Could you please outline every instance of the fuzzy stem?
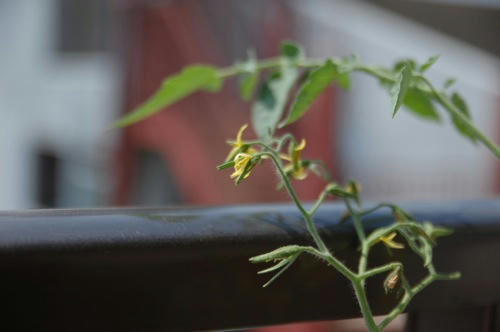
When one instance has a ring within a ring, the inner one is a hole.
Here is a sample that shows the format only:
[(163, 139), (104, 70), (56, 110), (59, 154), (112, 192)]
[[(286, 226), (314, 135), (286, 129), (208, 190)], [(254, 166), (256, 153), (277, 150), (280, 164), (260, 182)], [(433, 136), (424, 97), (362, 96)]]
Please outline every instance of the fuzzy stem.
[(308, 230), (317, 246), (320, 251), (326, 253), (330, 253), (320, 236), (313, 222), (310, 214), (306, 211), (301, 203), (298, 198), (287, 176), (284, 171), (282, 166), (279, 160), (273, 152), (262, 152), (269, 156), (273, 161), (287, 190), (287, 191), (297, 207), (305, 219)]
[(360, 308), (366, 324), (370, 332), (376, 332), (380, 331), (375, 322), (373, 318), (373, 315), (367, 299), (366, 294), (364, 287), (361, 282), (361, 280), (353, 280), (352, 283), (358, 302), (359, 302)]

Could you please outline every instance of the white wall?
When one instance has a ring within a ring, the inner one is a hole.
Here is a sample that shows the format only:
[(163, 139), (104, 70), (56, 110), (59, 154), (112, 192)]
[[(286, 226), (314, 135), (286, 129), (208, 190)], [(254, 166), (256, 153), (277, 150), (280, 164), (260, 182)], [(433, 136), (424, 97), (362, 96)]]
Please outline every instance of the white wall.
[[(492, 194), (495, 160), (482, 145), (475, 146), (460, 136), (452, 127), (445, 111), (440, 112), (444, 123), (440, 125), (419, 120), (408, 112), (400, 111), (395, 120), (391, 119), (390, 98), (374, 79), (357, 72), (352, 77), (353, 89), (348, 93), (340, 93), (339, 140), (341, 173), (344, 178), (354, 178), (362, 183), (366, 199), (397, 199), (460, 198), (486, 196)], [(310, 41), (306, 48), (312, 56), (359, 54), (362, 62), (391, 66), (397, 59), (411, 56), (420, 62), (435, 54), (440, 54), (441, 58), (428, 72), (429, 78), (439, 87), (447, 77), (455, 77), (459, 80), (456, 89), (465, 96), (476, 125), (490, 137), (494, 137), (499, 113), (500, 62), (498, 58), (466, 44), (370, 4), (358, 1), (337, 1), (315, 0), (294, 2), (300, 22), (301, 40)]]
[[(120, 80), (117, 62), (108, 54), (87, 54), (66, 56), (56, 53), (55, 46), (57, 14), (55, 0), (17, 0), (13, 1), (0, 1), (0, 97), (0, 195), (0, 209), (13, 209), (34, 207), (34, 154), (37, 148), (46, 147), (53, 149), (63, 158), (63, 174), (70, 172), (69, 183), (75, 183), (75, 190), (99, 191), (99, 183), (102, 179), (103, 165), (99, 152), (106, 152), (113, 141), (111, 136), (103, 132), (118, 110)], [(66, 196), (71, 202), (71, 191)], [(65, 165), (75, 170), (65, 170)]]

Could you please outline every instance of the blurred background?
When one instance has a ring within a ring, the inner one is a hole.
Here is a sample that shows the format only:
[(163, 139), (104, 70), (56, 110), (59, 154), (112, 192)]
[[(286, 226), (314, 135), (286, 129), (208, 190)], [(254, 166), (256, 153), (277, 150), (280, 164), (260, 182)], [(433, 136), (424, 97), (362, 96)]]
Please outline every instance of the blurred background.
[[(252, 179), (236, 190), (225, 172), (216, 172), (214, 167), (227, 155), (225, 139), (234, 137), (238, 128), (249, 119), (249, 105), (239, 100), (235, 80), (226, 83), (221, 94), (200, 93), (141, 123), (120, 131), (105, 131), (110, 123), (145, 100), (158, 86), (164, 77), (193, 62), (206, 62), (224, 66), (246, 58), (247, 48), (253, 48), (261, 58), (276, 55), (281, 40), (287, 38), (301, 42), (310, 57), (358, 55), (363, 62), (390, 66), (397, 60), (410, 55), (420, 62), (437, 53), (442, 56), (428, 74), (438, 87), (449, 77), (457, 78), (457, 90), (466, 96), (475, 124), (498, 143), (500, 139), (500, 71), (498, 34), (500, 30), (500, 3), (494, 0), (402, 1), (394, 0), (372, 1), (198, 1), (2, 0), (0, 4), (0, 102), (0, 152), (3, 157), (0, 170), (0, 209), (17, 209), (43, 207), (88, 207), (112, 205), (223, 204), (288, 200), (286, 194), (272, 190), (277, 181), (265, 168), (256, 170)], [(454, 132), (444, 111), (442, 124), (421, 121), (408, 112), (401, 112), (395, 121), (390, 117), (390, 98), (374, 79), (360, 74), (352, 74), (352, 90), (347, 93), (333, 87), (324, 93), (305, 118), (292, 128), (295, 134), (308, 140), (307, 157), (324, 158), (339, 182), (352, 177), (362, 183), (364, 198), (374, 200), (397, 199), (471, 198), (496, 195), (500, 189), (500, 169), (486, 149), (472, 144)], [(322, 183), (311, 181), (298, 187), (304, 199), (314, 199)]]
[[(429, 70), (428, 77), (439, 87), (449, 76), (457, 79), (456, 89), (466, 97), (475, 124), (500, 144), (500, 4), (499, 0), (343, 1), (312, 0), (304, 1), (185, 0), (181, 1), (137, 0), (0, 0), (0, 155), (0, 209), (87, 207), (115, 205), (226, 204), (255, 202), (288, 201), (286, 194), (273, 190), (277, 181), (269, 168), (256, 169), (251, 179), (237, 189), (229, 178), (229, 172), (217, 172), (215, 168), (229, 152), (224, 139), (234, 138), (239, 126), (249, 121), (249, 106), (239, 99), (236, 80), (227, 82), (221, 94), (200, 93), (141, 123), (120, 131), (106, 131), (112, 122), (144, 101), (159, 85), (164, 77), (193, 62), (203, 62), (224, 66), (246, 58), (247, 48), (254, 48), (260, 58), (277, 55), (280, 41), (286, 38), (300, 42), (310, 57), (358, 55), (363, 63), (391, 66), (396, 60), (410, 56), (421, 62), (438, 53), (442, 58)], [(390, 98), (374, 79), (360, 74), (352, 74), (352, 91), (344, 92), (332, 87), (324, 92), (308, 114), (292, 128), (295, 135), (309, 140), (304, 156), (324, 159), (337, 180), (341, 182), (353, 177), (362, 184), (364, 198), (371, 200), (416, 200), (476, 198), (499, 195), (500, 190), (500, 166), (483, 146), (475, 146), (455, 132), (443, 111), (443, 123), (425, 122), (404, 111), (392, 121), (390, 111)], [(302, 199), (314, 199), (323, 184), (312, 179), (298, 185)]]

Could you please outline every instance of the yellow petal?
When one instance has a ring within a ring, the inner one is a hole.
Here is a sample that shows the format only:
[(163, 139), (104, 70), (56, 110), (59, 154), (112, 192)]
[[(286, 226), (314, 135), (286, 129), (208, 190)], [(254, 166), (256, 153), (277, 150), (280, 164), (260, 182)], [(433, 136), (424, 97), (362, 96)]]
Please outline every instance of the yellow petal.
[(235, 155), (235, 154), (239, 149), (241, 147), (235, 146), (233, 144), (233, 147), (228, 154), (225, 160), (227, 162), (233, 159)]
[[(241, 126), (237, 134), (236, 140), (235, 142), (229, 144), (233, 147), (228, 154), (225, 160), (226, 162), (231, 160), (234, 158), (235, 154), (241, 147), (243, 145), (242, 140), (242, 135), (244, 131), (248, 126), (248, 124), (243, 124), (245, 125)], [(250, 151), (251, 149), (249, 149), (249, 153)], [(252, 149), (254, 152), (255, 150)]]
[(307, 171), (303, 166), (296, 171), (294, 171), (292, 175), (295, 179), (300, 180), (306, 179), (305, 178), (308, 176), (308, 172)]
[(385, 236), (382, 236), (378, 239), (383, 242), (387, 247), (395, 249), (404, 249), (404, 245), (400, 243), (393, 241), (396, 235), (396, 232), (393, 232), (388, 235), (384, 237)]
[(237, 134), (236, 141), (233, 145), (233, 146), (238, 145), (236, 146), (241, 146), (242, 144), (242, 135), (244, 131), (248, 126), (248, 124), (243, 124), (245, 125), (241, 126)]
[(300, 151), (301, 151), (305, 148), (306, 144), (306, 140), (304, 139), (302, 139), (300, 144), (296, 146), (293, 150), (292, 155), (292, 162), (293, 160), (294, 164), (297, 164), (300, 158)]
[(304, 139), (302, 139), (299, 145), (294, 148), (294, 151), (298, 151), (296, 152), (303, 150), (305, 148), (306, 144), (306, 140)]
[(280, 153), (280, 158), (287, 161), (291, 161), (291, 158), (287, 155), (282, 153), (281, 155)]
[[(233, 178), (240, 176), (243, 172), (245, 170), (246, 166), (251, 159), (251, 155), (246, 153), (238, 153), (234, 158), (235, 163), (234, 167), (234, 171), (231, 175), (230, 177)], [(245, 177), (245, 179), (248, 175), (248, 172)]]

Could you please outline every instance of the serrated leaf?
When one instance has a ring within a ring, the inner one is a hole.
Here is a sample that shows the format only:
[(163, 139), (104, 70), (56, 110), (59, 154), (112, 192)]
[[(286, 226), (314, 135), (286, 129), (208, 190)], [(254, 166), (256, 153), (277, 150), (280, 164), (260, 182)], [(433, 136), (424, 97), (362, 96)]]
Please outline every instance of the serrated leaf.
[(298, 75), (296, 68), (289, 66), (283, 66), (281, 69), (275, 72), (261, 85), (255, 101), (252, 107), (251, 115), (253, 128), (259, 138), (265, 138), (274, 133), (276, 126), (281, 118), (291, 89)]
[(420, 66), (419, 71), (423, 73), (424, 72), (428, 69), (438, 60), (440, 56), (439, 55), (435, 55), (431, 57), (425, 62), (425, 63)]
[(329, 59), (323, 65), (312, 71), (305, 82), (300, 88), (292, 105), (286, 120), (281, 123), (280, 127), (290, 124), (298, 120), (308, 109), (314, 101), (329, 84), (340, 76), (338, 69)]
[(219, 76), (215, 67), (204, 65), (192, 65), (184, 68), (180, 73), (166, 78), (163, 82), (160, 87), (148, 100), (116, 122), (111, 126), (114, 128), (124, 127), (142, 120), (158, 112), (164, 108), (188, 96), (197, 91), (202, 90), (213, 92), (217, 92), (220, 88), (223, 81)]
[(280, 49), (283, 56), (291, 60), (295, 60), (300, 58), (303, 57), (303, 52), (301, 47), (297, 44), (293, 42), (289, 41), (283, 41), (281, 45)]
[(417, 115), (419, 117), (424, 119), (433, 121), (440, 122), (440, 117), (435, 108), (432, 102), (431, 96), (415, 88), (409, 88), (404, 99), (403, 105), (413, 114)]
[[(474, 133), (470, 128), (468, 124), (464, 122), (458, 117), (451, 114), (451, 118), (454, 125), (457, 131), (464, 136), (468, 138), (475, 143), (476, 141), (476, 137)], [(464, 99), (455, 91), (450, 98), (451, 102), (460, 112), (463, 115), (468, 119), (471, 119), (471, 117)]]
[(396, 81), (392, 87), (390, 92), (392, 99), (393, 119), (402, 104), (408, 89), (412, 77), (412, 73), (411, 69), (409, 65), (404, 65), (398, 75)]

